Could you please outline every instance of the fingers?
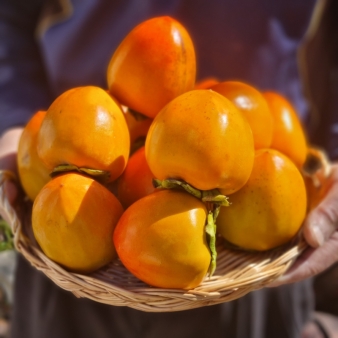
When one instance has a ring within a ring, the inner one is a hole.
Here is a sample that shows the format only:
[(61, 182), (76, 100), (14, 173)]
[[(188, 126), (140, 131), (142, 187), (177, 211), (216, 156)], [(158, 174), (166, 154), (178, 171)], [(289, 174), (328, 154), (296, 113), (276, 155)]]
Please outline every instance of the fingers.
[(327, 193), (319, 205), (310, 212), (305, 221), (303, 227), (303, 231), (305, 239), (311, 247), (316, 248), (321, 246), (328, 240), (338, 227), (338, 164), (332, 165), (332, 172), (326, 185), (326, 189)]
[(6, 195), (8, 202), (12, 205), (14, 205), (17, 197), (18, 195), (18, 189), (16, 185), (16, 184), (11, 181), (6, 181), (4, 184), (5, 195)]
[[(23, 128), (19, 127), (10, 129), (3, 134), (0, 139), (0, 170), (8, 171), (13, 174), (17, 172), (17, 150), (20, 138)], [(5, 181), (3, 188), (8, 201), (10, 202), (13, 206), (18, 195), (18, 189), (16, 183), (13, 181), (11, 179), (15, 180), (14, 177), (10, 179)]]
[(3, 161), (3, 158), (5, 158), (9, 155), (16, 154), (17, 152), (19, 142), (23, 129), (24, 128), (18, 127), (10, 129), (3, 134), (0, 139), (0, 157), (1, 169), (6, 169), (11, 170), (12, 168), (7, 167), (3, 167), (1, 162)]
[(326, 195), (319, 204), (309, 214), (304, 222), (303, 228), (303, 232), (305, 239), (310, 246), (296, 261), (292, 266), (288, 272), (268, 286), (273, 287), (289, 283), (297, 282), (316, 275), (324, 271), (333, 264), (338, 261), (338, 176), (338, 164), (332, 165), (332, 172), (325, 185)]
[(331, 236), (329, 240), (324, 243), (326, 244), (316, 249), (314, 248), (308, 248), (296, 261), (292, 266), (289, 271), (278, 279), (269, 285), (269, 287), (274, 287), (279, 286), (285, 284), (297, 282), (316, 275), (322, 272), (328, 268), (333, 264), (338, 261), (338, 231), (335, 231)]

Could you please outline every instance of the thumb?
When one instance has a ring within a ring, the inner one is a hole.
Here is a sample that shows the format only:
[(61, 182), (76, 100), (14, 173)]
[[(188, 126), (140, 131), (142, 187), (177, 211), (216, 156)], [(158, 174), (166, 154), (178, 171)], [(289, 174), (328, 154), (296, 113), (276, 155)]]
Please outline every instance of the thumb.
[(11, 171), (4, 170), (0, 170), (0, 197), (1, 201), (0, 206), (0, 214), (3, 219), (10, 224), (11, 223), (7, 206), (7, 205), (4, 199), (3, 201), (4, 196), (6, 196), (6, 199), (9, 204), (13, 207), (15, 204), (16, 199), (18, 196), (18, 190), (14, 175)]
[(7, 196), (8, 202), (13, 205), (14, 205), (16, 199), (18, 195), (18, 189), (16, 184), (12, 181), (6, 181), (4, 184), (5, 195)]
[(326, 184), (326, 194), (322, 200), (309, 214), (304, 223), (303, 230), (304, 236), (309, 245), (315, 248), (320, 246), (331, 237), (331, 235), (338, 229), (338, 164), (334, 164), (331, 173)]

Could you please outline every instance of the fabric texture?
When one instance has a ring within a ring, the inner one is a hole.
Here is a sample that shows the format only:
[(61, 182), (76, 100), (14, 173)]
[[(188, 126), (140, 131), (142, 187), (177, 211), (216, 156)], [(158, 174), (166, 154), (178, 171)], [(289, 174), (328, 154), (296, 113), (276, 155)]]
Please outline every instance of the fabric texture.
[(77, 299), (72, 293), (62, 290), (40, 272), (31, 267), (20, 255), (17, 269), (15, 295), (16, 299), (12, 321), (12, 327), (11, 338), (109, 338), (113, 337), (124, 338), (169, 338), (173, 337), (182, 338), (226, 338), (298, 338), (304, 324), (308, 319), (313, 308), (312, 281), (308, 280), (302, 283), (276, 288), (268, 288), (253, 292), (235, 301), (186, 311), (163, 313), (149, 313), (136, 310), (126, 307), (116, 307), (98, 303), (87, 299)]

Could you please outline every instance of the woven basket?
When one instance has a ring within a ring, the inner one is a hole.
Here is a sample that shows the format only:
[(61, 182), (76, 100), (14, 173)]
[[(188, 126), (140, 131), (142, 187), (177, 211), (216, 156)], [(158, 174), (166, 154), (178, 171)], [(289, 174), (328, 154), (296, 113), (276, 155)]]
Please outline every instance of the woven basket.
[[(142, 282), (128, 272), (118, 259), (114, 261), (107, 266), (89, 275), (85, 275), (69, 272), (45, 256), (35, 241), (32, 235), (30, 220), (31, 203), (22, 199), (14, 209), (7, 199), (4, 190), (5, 181), (13, 180), (13, 174), (7, 171), (0, 171), (0, 214), (11, 226), (13, 232), (16, 249), (37, 269), (41, 271), (60, 287), (71, 292), (76, 296), (88, 298), (98, 302), (118, 306), (126, 306), (136, 309), (149, 312), (165, 312), (186, 310), (230, 301), (241, 297), (254, 290), (261, 289), (286, 272), (286, 271), (307, 245), (300, 234), (292, 241), (286, 245), (264, 253), (246, 252), (229, 247), (222, 240), (218, 239), (217, 249), (218, 253), (217, 262), (217, 268), (213, 276), (207, 279), (200, 285), (193, 290), (163, 289), (152, 287)], [(310, 174), (318, 180), (322, 179), (323, 173), (322, 169), (320, 175)], [(326, 164), (324, 177), (329, 174)]]

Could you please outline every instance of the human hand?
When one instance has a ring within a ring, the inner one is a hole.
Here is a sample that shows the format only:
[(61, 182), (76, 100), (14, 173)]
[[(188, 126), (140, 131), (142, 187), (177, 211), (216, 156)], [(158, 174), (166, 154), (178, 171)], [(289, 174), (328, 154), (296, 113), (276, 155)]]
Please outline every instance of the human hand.
[[(16, 160), (18, 145), (23, 128), (18, 127), (10, 129), (3, 134), (0, 139), (0, 170), (7, 170), (15, 174), (17, 173), (17, 167)], [(14, 203), (17, 196), (18, 192), (17, 186), (11, 180), (7, 180), (4, 184), (5, 193), (10, 203)]]
[(268, 286), (273, 287), (300, 281), (318, 274), (322, 272), (338, 261), (338, 164), (337, 162), (332, 165), (332, 170), (330, 175), (327, 179), (323, 188), (325, 191), (324, 197), (320, 202), (308, 215), (304, 222), (303, 229), (303, 233), (306, 240), (310, 247), (306, 249), (289, 270), (281, 277)]

